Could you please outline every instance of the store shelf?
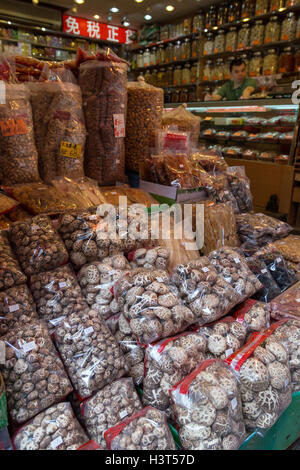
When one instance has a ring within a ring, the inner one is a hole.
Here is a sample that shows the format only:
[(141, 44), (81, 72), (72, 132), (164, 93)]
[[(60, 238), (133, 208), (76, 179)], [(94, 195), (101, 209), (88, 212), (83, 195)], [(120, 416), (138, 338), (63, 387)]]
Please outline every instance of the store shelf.
[(164, 45), (175, 42), (179, 40), (183, 40), (187, 38), (192, 39), (201, 33), (189, 33), (191, 34), (178, 36), (177, 37), (150, 43), (144, 45), (136, 46), (131, 47), (133, 48), (129, 48), (130, 53), (131, 52), (135, 52), (141, 50), (142, 50), (153, 47), (157, 47), (163, 44)]
[(29, 44), (36, 47), (40, 47), (49, 48), (66, 51), (76, 53), (77, 51), (77, 49), (62, 47), (64, 46), (55, 46), (42, 44), (26, 40), (20, 39), (7, 38), (5, 37), (0, 36), (0, 40), (5, 41), (16, 43), (22, 43)]
[(142, 72), (147, 70), (151, 70), (159, 68), (164, 68), (169, 66), (184, 65), (187, 63), (193, 63), (198, 61), (198, 58), (190, 58), (190, 59), (175, 61), (167, 63), (160, 64), (151, 66), (133, 69), (130, 71), (135, 72)]

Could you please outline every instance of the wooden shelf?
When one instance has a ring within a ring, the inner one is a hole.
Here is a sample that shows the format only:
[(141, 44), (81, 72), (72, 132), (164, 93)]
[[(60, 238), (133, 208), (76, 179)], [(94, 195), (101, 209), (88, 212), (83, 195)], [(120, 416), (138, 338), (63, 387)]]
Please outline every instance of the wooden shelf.
[(66, 51), (76, 53), (77, 51), (77, 49), (69, 48), (61, 46), (55, 46), (42, 44), (26, 40), (20, 39), (8, 38), (0, 36), (0, 40), (5, 41), (16, 43), (22, 43), (29, 44), (36, 47), (52, 48), (53, 49)]

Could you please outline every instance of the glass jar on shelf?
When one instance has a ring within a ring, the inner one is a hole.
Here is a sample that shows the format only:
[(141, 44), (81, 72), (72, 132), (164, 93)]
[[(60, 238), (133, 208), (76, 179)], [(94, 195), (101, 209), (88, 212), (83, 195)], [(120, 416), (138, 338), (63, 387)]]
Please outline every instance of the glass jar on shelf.
[(295, 15), (293, 12), (289, 12), (291, 13), (288, 13), (285, 19), (283, 20), (281, 28), (281, 33), (280, 40), (283, 41), (290, 41), (294, 40), (296, 36), (297, 22)]
[(144, 63), (143, 52), (144, 51), (140, 50), (137, 55), (137, 68), (142, 68), (144, 67)]
[(200, 36), (198, 35), (192, 40), (191, 47), (191, 57), (194, 59), (198, 57), (200, 48)]
[(181, 50), (181, 60), (187, 60), (191, 58), (191, 42), (189, 38), (185, 38), (183, 42), (182, 41)]
[(190, 77), (190, 82), (191, 84), (195, 84), (197, 82), (199, 75), (199, 63), (194, 63), (191, 68)]
[(175, 37), (179, 37), (183, 35), (183, 24), (182, 22), (177, 24), (176, 25), (176, 33)]
[(170, 25), (169, 26), (169, 35), (167, 39), (172, 39), (176, 37), (176, 25), (172, 24)]
[(157, 75), (157, 86), (161, 88), (164, 86), (165, 79), (165, 75), (166, 71), (165, 68), (162, 68), (158, 70)]
[(265, 38), (264, 40), (265, 44), (266, 44), (279, 41), (280, 37), (280, 24), (277, 16), (273, 16), (267, 24), (265, 28)]
[(225, 47), (226, 51), (235, 51), (237, 47), (237, 28), (235, 27), (231, 27), (227, 33), (226, 36), (226, 45)]
[(248, 24), (243, 24), (242, 28), (239, 30), (238, 35), (238, 39), (237, 48), (240, 49), (244, 49), (248, 47), (249, 47), (250, 41), (250, 31), (251, 33), (250, 25)]
[(167, 64), (173, 62), (173, 47), (174, 47), (172, 43), (170, 42), (169, 42), (165, 50), (165, 63)]
[(191, 82), (191, 68), (189, 64), (187, 64), (183, 67), (182, 72), (182, 85), (189, 85)]
[(171, 66), (167, 67), (165, 75), (165, 86), (172, 86), (173, 84), (173, 68), (174, 67)]
[(185, 19), (184, 18), (183, 25), (183, 33), (184, 35), (188, 35), (191, 34), (192, 30), (192, 17), (190, 17)]
[(192, 30), (193, 33), (200, 33), (203, 31), (204, 27), (204, 17), (203, 13), (198, 13), (200, 14), (195, 15), (193, 19), (193, 23)]
[(214, 38), (212, 33), (207, 33), (204, 44), (203, 53), (203, 55), (209, 55), (213, 54), (214, 42)]
[(174, 43), (173, 54), (173, 61), (175, 62), (181, 60), (181, 46), (182, 44), (181, 40), (177, 40), (175, 44)]
[(173, 75), (173, 84), (174, 86), (178, 86), (182, 85), (182, 66), (176, 66)]
[(216, 79), (220, 81), (224, 79), (224, 64), (223, 59), (218, 59), (216, 65), (216, 74), (217, 78)]
[(300, 49), (298, 49), (297, 51), (296, 49), (295, 58), (295, 72), (300, 72)]
[(300, 15), (297, 22), (296, 34), (296, 38), (300, 38)]
[(228, 9), (228, 23), (236, 22), (240, 20), (241, 18), (241, 16), (240, 1), (233, 1), (229, 4)]
[(287, 47), (285, 48), (284, 48), (280, 56), (279, 63), (279, 73), (289, 73), (294, 71), (294, 64), (295, 58), (293, 50), (291, 47)]
[(180, 101), (180, 91), (178, 88), (177, 90), (173, 90), (172, 94), (172, 98), (171, 99), (172, 103), (179, 103)]
[(146, 67), (149, 67), (150, 65), (150, 50), (148, 47), (144, 52), (143, 57), (143, 61), (144, 65), (142, 66)]
[(281, 10), (279, 9), (285, 8), (285, 0), (270, 0), (270, 10), (271, 12)]
[(264, 24), (262, 20), (256, 20), (254, 24), (251, 29), (250, 44), (250, 46), (259, 46), (263, 44), (264, 42)]
[(165, 49), (163, 44), (162, 44), (158, 47), (157, 51), (156, 62), (157, 65), (164, 64), (165, 62)]
[(241, 58), (245, 63), (247, 76), (249, 73), (249, 58), (248, 54), (243, 54), (242, 53)]
[(276, 49), (269, 49), (266, 54), (263, 61), (263, 75), (274, 75), (277, 73), (278, 69), (278, 55)]
[(207, 60), (207, 61), (203, 69), (203, 73), (202, 80), (205, 81), (211, 81), (212, 79), (212, 66), (213, 68), (212, 60)]
[(228, 19), (228, 5), (225, 3), (224, 3), (219, 6), (217, 16), (217, 26), (221, 26), (227, 23)]
[(165, 90), (164, 96), (165, 98), (165, 102), (166, 104), (170, 104), (172, 101), (172, 91), (170, 90)]
[(152, 85), (156, 87), (158, 86), (157, 83), (157, 81), (158, 69), (153, 69), (152, 74), (151, 72), (151, 77)]
[(300, 0), (286, 0), (286, 8), (290, 8), (295, 6), (300, 5)]
[(153, 47), (150, 51), (150, 66), (158, 65), (157, 64), (157, 60), (156, 56), (157, 52), (157, 47)]
[(212, 5), (209, 9), (206, 14), (205, 21), (205, 27), (206, 29), (210, 29), (216, 26), (217, 20), (217, 11), (216, 6)]
[(219, 30), (215, 37), (214, 44), (214, 48), (213, 52), (214, 54), (221, 53), (225, 51), (225, 34), (223, 30)]
[(241, 10), (241, 19), (243, 20), (247, 18), (250, 18), (254, 16), (255, 4), (256, 3), (252, 0), (244, 0), (242, 1)]
[(252, 77), (259, 77), (261, 74), (263, 63), (262, 55), (261, 52), (258, 52), (254, 53), (249, 63), (249, 76)]
[(255, 15), (256, 16), (258, 16), (266, 14), (269, 12), (269, 0), (256, 0)]
[(195, 87), (190, 87), (188, 91), (188, 102), (196, 102), (197, 100), (196, 91), (196, 87), (194, 86)]
[(230, 78), (230, 65), (231, 63), (234, 59), (234, 57), (229, 57), (224, 63), (224, 68), (223, 72), (224, 80), (229, 80)]
[(186, 88), (182, 88), (184, 89), (180, 90), (180, 95), (179, 100), (181, 103), (185, 103), (188, 102), (188, 89)]
[(212, 67), (211, 76), (211, 80), (215, 81), (218, 80), (218, 71), (217, 62), (216, 62), (214, 63), (213, 63)]
[(147, 70), (145, 73), (144, 77), (145, 81), (146, 82), (150, 84), (151, 84), (151, 75), (150, 70)]

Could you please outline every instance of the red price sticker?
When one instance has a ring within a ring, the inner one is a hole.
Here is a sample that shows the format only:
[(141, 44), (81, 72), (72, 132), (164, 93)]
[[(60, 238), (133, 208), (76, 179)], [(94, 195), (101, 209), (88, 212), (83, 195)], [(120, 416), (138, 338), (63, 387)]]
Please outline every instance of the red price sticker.
[(115, 114), (113, 115), (114, 123), (114, 129), (115, 137), (118, 138), (125, 137), (125, 127), (124, 114)]
[(27, 129), (26, 124), (23, 118), (17, 118), (13, 119), (8, 119), (0, 121), (0, 127), (2, 135), (5, 137), (17, 135), (23, 135), (27, 133)]

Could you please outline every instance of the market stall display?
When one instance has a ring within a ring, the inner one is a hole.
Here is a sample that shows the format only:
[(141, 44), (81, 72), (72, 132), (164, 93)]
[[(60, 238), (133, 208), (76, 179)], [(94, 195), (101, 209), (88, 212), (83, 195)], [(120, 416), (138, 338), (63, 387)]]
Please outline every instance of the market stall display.
[(31, 294), (26, 284), (13, 287), (4, 291), (0, 292), (0, 337), (12, 330), (20, 325), (30, 324), (32, 320), (38, 319), (35, 305)]
[(229, 204), (214, 204), (210, 205), (207, 205), (204, 210), (204, 245), (201, 250), (205, 255), (218, 248), (225, 246), (238, 247), (239, 243), (236, 232), (236, 225), (234, 213)]
[(198, 139), (200, 131), (200, 118), (196, 116), (187, 110), (187, 104), (183, 104), (171, 111), (164, 112), (162, 119), (162, 127), (170, 130), (173, 128), (184, 132), (188, 132), (190, 136), (191, 145), (196, 146), (198, 145)]
[(0, 273), (0, 290), (4, 290), (14, 286), (22, 284), (26, 282), (26, 275), (22, 271), (16, 256), (11, 247), (6, 233), (2, 231), (0, 234), (0, 258), (1, 262)]

